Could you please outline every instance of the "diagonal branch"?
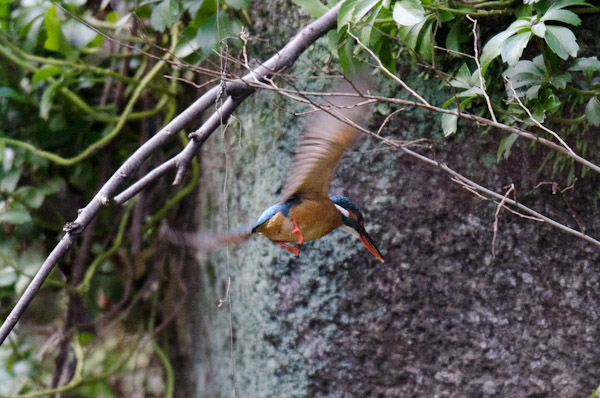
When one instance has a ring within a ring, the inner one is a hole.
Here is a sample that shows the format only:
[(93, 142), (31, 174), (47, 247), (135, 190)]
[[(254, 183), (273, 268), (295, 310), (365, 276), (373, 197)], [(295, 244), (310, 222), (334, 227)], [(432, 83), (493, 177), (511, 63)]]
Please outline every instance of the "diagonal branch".
[[(115, 192), (128, 176), (132, 175), (143, 162), (190, 122), (195, 120), (215, 102), (223, 91), (223, 87), (219, 85), (211, 89), (169, 123), (131, 155), (99, 191), (85, 208), (80, 209), (77, 219), (73, 222), (69, 223), (63, 228), (66, 233), (44, 262), (11, 312), (0, 328), (0, 345), (3, 343), (29, 305), (56, 264), (67, 252), (76, 238), (89, 224), (103, 206), (108, 205)], [(266, 77), (284, 70), (291, 66), (305, 50), (319, 38), (335, 26), (339, 9), (342, 3), (338, 3), (322, 16), (304, 28), (281, 50), (267, 61), (257, 67), (241, 79), (224, 84), (225, 92), (233, 98), (240, 98), (239, 102), (232, 98), (232, 113), (245, 97), (254, 91), (246, 82), (261, 81)], [(181, 163), (178, 167), (185, 169), (187, 160), (192, 158), (193, 154), (192, 150), (197, 150), (201, 144), (191, 144), (189, 151), (183, 150), (187, 154), (182, 156)], [(204, 134), (207, 138), (212, 132), (207, 130)]]

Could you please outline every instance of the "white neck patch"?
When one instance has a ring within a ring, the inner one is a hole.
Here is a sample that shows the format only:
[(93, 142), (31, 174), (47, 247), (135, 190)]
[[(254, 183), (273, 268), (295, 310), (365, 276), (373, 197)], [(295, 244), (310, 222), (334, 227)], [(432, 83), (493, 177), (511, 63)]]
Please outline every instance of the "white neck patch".
[(350, 216), (348, 210), (334, 203), (335, 206), (345, 217), (350, 218)]

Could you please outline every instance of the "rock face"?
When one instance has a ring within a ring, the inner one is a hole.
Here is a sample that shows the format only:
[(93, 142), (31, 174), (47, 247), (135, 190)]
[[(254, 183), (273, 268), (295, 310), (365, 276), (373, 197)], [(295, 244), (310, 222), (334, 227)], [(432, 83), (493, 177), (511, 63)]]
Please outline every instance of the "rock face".
[[(365, 138), (342, 161), (330, 193), (349, 197), (362, 207), (368, 229), (387, 261), (381, 265), (356, 239), (340, 231), (303, 245), (299, 259), (264, 238), (257, 237), (244, 245), (202, 256), (191, 314), (196, 396), (231, 397), (233, 388), (239, 397), (551, 397), (587, 397), (600, 382), (600, 269), (598, 248), (541, 223), (517, 217), (504, 209), (500, 214), (493, 258), (492, 246), (495, 205), (484, 202), (451, 181), (448, 174)], [(234, 122), (224, 134), (212, 136), (202, 153), (203, 174), (199, 198), (203, 227), (223, 230), (256, 220), (264, 208), (277, 201), (304, 118), (291, 115), (299, 106), (268, 93), (260, 93), (248, 100), (237, 116), (244, 128)], [(549, 186), (532, 187), (548, 178), (535, 172), (547, 150), (538, 147), (538, 157), (531, 156), (518, 140), (509, 159), (495, 163), (500, 132), (481, 133), (476, 126), (464, 124), (461, 135), (448, 140), (439, 138), (440, 125), (438, 116), (408, 109), (389, 122), (383, 135), (396, 139), (432, 138), (435, 150), (418, 149), (497, 192), (514, 182), (519, 200), (529, 206), (571, 226), (577, 227), (561, 194), (553, 195)], [(598, 184), (589, 176), (567, 194), (571, 207), (590, 235), (600, 237), (600, 225), (591, 200)], [(400, 71), (407, 82), (429, 99), (438, 97), (438, 82), (422, 82), (416, 71)], [(302, 58), (300, 65), (322, 64), (324, 50), (321, 46)], [(385, 117), (374, 113), (369, 126), (376, 130)], [(324, 83), (300, 81), (298, 85), (321, 90)], [(393, 92), (388, 81), (379, 88), (388, 96)], [(263, 26), (268, 26), (274, 15), (261, 15)], [(226, 299), (229, 289), (232, 301), (218, 302)], [(302, 65), (293, 73), (303, 75)]]

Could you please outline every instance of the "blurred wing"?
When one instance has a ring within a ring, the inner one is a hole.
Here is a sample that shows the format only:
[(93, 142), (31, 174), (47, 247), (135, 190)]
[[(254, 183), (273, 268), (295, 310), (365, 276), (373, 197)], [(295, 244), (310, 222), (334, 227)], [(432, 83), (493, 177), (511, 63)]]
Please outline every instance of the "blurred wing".
[[(328, 197), (329, 186), (334, 174), (337, 163), (347, 148), (351, 146), (360, 131), (343, 121), (344, 117), (355, 123), (361, 123), (369, 110), (369, 106), (357, 106), (365, 98), (345, 96), (326, 97), (329, 102), (322, 105), (329, 111), (319, 110), (308, 121), (303, 132), (292, 166), (291, 174), (283, 191), (282, 202), (297, 194), (305, 196), (319, 198)], [(357, 93), (350, 83), (344, 82), (331, 92), (348, 93)], [(367, 86), (367, 81), (364, 77), (361, 81), (354, 81), (355, 86), (361, 90)]]
[(252, 236), (251, 226), (244, 226), (229, 232), (215, 232), (211, 231), (185, 232), (170, 228), (164, 223), (160, 229), (160, 234), (173, 244), (179, 246), (184, 246), (193, 248), (202, 251), (206, 251), (215, 250), (222, 246), (229, 244), (239, 244), (244, 242)]

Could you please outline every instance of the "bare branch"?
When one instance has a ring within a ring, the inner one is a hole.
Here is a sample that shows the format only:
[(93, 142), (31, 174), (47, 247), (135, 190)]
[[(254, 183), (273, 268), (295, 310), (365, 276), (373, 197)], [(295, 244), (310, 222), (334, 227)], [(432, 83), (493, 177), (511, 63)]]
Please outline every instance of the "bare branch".
[(380, 135), (384, 127), (394, 115), (401, 112), (405, 110), (405, 108), (400, 108), (391, 113), (386, 117), (384, 121), (379, 128), (376, 134), (376, 135)]
[(506, 200), (510, 194), (515, 188), (514, 184), (510, 184), (509, 188), (500, 202), (497, 207), (494, 217), (493, 229), (492, 250), (492, 257), (494, 260), (495, 256), (495, 244), (497, 235), (499, 219), (499, 214), (501, 210), (504, 206), (504, 204)]
[(582, 232), (573, 229), (550, 218), (512, 199), (506, 198), (502, 195), (488, 189), (476, 183), (452, 169), (445, 164), (439, 162), (411, 150), (405, 147), (398, 147), (409, 155), (419, 159), (442, 170), (456, 178), (459, 181), (465, 184), (474, 190), (480, 193), (496, 199), (517, 208), (530, 216), (534, 217), (538, 220), (591, 243), (600, 247), (600, 241)]
[(497, 122), (497, 120), (494, 112), (492, 106), (490, 99), (485, 89), (484, 81), (482, 71), (481, 65), (479, 61), (478, 46), (477, 24), (477, 20), (473, 19), (467, 13), (466, 18), (473, 22), (473, 27), (472, 31), (474, 36), (474, 59), (476, 63), (478, 70), (478, 75), (480, 83), (480, 88), (484, 97), (493, 122)]
[[(44, 262), (11, 312), (0, 328), (0, 346), (4, 342), (56, 264), (67, 252), (75, 239), (89, 224), (103, 206), (108, 204), (110, 199), (124, 180), (129, 176), (151, 155), (167, 142), (190, 121), (195, 120), (215, 102), (221, 90), (220, 85), (211, 89), (169, 123), (141, 147), (129, 158), (125, 162), (105, 184), (85, 208), (81, 209), (76, 220), (65, 225), (64, 229), (66, 233)], [(275, 72), (281, 72), (293, 64), (303, 51), (328, 31), (335, 26), (339, 9), (342, 3), (338, 3), (322, 16), (301, 30), (285, 47), (263, 64), (259, 66), (241, 79), (226, 84), (226, 93), (243, 99), (253, 91), (245, 81), (259, 81)], [(183, 161), (192, 156), (191, 149), (182, 156)], [(201, 145), (191, 144), (196, 150)], [(206, 131), (206, 136), (213, 132)]]
[(537, 125), (541, 129), (549, 133), (559, 141), (563, 147), (567, 149), (571, 155), (575, 155), (575, 153), (560, 137), (557, 133), (543, 126), (540, 122), (535, 119), (528, 108), (524, 106), (516, 92), (511, 81), (504, 75), (504, 80), (509, 83), (512, 92), (516, 100), (520, 106), (527, 114), (533, 123)]
[(374, 58), (377, 63), (380, 70), (385, 74), (397, 82), (407, 91), (421, 102), (424, 106), (430, 106), (430, 104), (416, 92), (411, 88), (401, 79), (387, 69), (383, 64), (377, 55), (370, 49), (362, 43), (358, 37), (351, 33), (350, 29), (348, 29), (347, 32), (356, 42)]

